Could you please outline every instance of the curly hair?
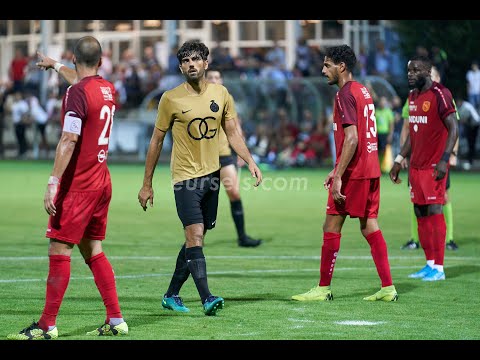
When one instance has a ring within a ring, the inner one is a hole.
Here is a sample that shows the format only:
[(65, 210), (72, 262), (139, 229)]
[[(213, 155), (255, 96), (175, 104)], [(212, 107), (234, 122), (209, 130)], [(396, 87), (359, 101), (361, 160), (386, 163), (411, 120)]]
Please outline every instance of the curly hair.
[(198, 53), (204, 61), (208, 58), (209, 54), (209, 50), (207, 46), (203, 43), (197, 40), (193, 40), (189, 41), (186, 41), (177, 52), (177, 58), (180, 63), (185, 57), (188, 57), (195, 53)]
[(352, 72), (355, 67), (357, 60), (356, 56), (352, 48), (347, 45), (341, 45), (337, 46), (333, 46), (326, 49), (326, 57), (331, 59), (335, 65), (341, 63), (339, 62), (344, 62), (348, 71)]

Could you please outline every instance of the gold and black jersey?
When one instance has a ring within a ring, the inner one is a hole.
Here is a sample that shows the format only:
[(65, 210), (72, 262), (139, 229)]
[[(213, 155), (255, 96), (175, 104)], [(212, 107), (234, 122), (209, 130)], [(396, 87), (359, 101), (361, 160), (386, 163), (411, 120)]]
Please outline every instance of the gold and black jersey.
[[(232, 151), (227, 137), (223, 128), (219, 128), (219, 155), (222, 156), (228, 156), (232, 155)], [(232, 97), (232, 103), (234, 103), (233, 97), (230, 94), (230, 97)]]
[(166, 132), (172, 127), (173, 145), (171, 157), (171, 166), (172, 180), (174, 184), (184, 180), (190, 179), (210, 174), (220, 168), (219, 157), (219, 133), (222, 128), (220, 122), (233, 120), (237, 116), (233, 99), (224, 85), (207, 83), (205, 90), (199, 94), (188, 92), (185, 82), (173, 89), (164, 92), (159, 103), (155, 126), (160, 130)]

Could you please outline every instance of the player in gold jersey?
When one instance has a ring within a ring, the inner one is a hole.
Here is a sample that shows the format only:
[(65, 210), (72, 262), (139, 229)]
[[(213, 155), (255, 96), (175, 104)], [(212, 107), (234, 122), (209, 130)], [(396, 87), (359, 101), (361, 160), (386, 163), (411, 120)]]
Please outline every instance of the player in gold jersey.
[[(242, 247), (256, 247), (261, 244), (262, 240), (252, 238), (246, 234), (245, 227), (245, 220), (242, 201), (241, 199), (239, 181), (237, 170), (236, 155), (232, 150), (224, 131), (220, 128), (219, 132), (220, 154), (220, 163), (221, 167), (220, 174), (220, 179), (223, 184), (230, 202), (231, 215), (234, 221), (237, 233), (238, 245)], [(216, 84), (223, 84), (223, 77), (219, 70), (212, 69), (208, 69), (206, 73), (206, 78), (208, 82)], [(238, 132), (243, 133), (240, 122), (240, 118), (237, 117)]]
[(217, 311), (224, 307), (224, 299), (211, 293), (208, 286), (206, 261), (203, 251), (204, 237), (207, 231), (215, 227), (216, 221), (220, 180), (219, 143), (218, 132), (222, 126), (234, 151), (247, 163), (252, 177), (256, 178), (255, 187), (262, 182), (262, 174), (252, 157), (236, 124), (235, 104), (227, 89), (223, 85), (208, 83), (205, 78), (208, 62), (209, 48), (199, 41), (186, 41), (177, 52), (180, 70), (187, 80), (178, 86), (163, 93), (158, 106), (158, 113), (146, 157), (143, 185), (138, 193), (138, 200), (143, 209), (147, 210), (147, 201), (153, 207), (154, 193), (152, 183), (154, 173), (162, 148), (166, 132), (171, 129), (173, 137), (173, 147), (171, 157), (171, 173), (177, 212), (185, 231), (185, 241), (178, 255), (174, 272), (169, 286), (162, 300), (162, 306), (167, 309), (183, 312), (189, 312), (179, 295), (181, 287), (191, 274), (202, 302), (205, 315), (216, 315)]

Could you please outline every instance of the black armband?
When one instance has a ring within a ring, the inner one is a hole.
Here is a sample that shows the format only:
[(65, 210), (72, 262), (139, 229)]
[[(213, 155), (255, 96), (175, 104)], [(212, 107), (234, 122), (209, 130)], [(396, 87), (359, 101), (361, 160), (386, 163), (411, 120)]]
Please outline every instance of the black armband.
[(448, 152), (444, 152), (441, 158), (441, 160), (442, 160), (448, 163), (450, 158), (450, 154)]

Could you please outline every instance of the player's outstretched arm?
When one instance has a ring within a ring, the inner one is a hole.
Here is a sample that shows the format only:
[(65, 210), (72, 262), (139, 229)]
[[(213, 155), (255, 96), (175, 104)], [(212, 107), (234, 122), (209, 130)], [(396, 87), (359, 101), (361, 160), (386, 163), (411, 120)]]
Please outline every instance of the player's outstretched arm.
[(38, 67), (44, 70), (53, 69), (58, 72), (58, 74), (64, 78), (71, 86), (79, 81), (77, 75), (76, 70), (70, 68), (45, 55), (39, 51), (37, 51), (37, 55), (39, 60), (36, 64)]

